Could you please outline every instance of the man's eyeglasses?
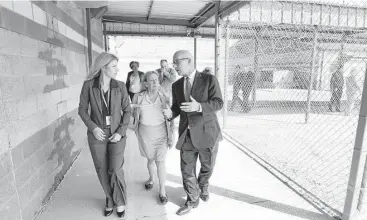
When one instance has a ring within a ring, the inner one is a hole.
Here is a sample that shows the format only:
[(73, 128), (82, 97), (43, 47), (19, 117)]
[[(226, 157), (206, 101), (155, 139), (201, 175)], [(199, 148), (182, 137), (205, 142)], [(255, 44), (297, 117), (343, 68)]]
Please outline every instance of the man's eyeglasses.
[(186, 59), (190, 59), (188, 58), (180, 58), (182, 59), (178, 59), (174, 61), (173, 61), (172, 65), (175, 66), (177, 66), (179, 62), (178, 61)]

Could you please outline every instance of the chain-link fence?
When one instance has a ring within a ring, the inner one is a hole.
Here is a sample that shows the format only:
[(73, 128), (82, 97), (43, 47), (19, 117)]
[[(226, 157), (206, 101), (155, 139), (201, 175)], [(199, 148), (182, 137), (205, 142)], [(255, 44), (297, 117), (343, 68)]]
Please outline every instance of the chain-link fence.
[(367, 35), (356, 29), (340, 29), (299, 25), (258, 25), (229, 21), (222, 25), (222, 47), (226, 48), (225, 57), (226, 69), (225, 98), (227, 106), (224, 122), (225, 132), (294, 181), (312, 198), (323, 204), (323, 209), (331, 215), (338, 217), (342, 214), (346, 195), (359, 112), (367, 58)]

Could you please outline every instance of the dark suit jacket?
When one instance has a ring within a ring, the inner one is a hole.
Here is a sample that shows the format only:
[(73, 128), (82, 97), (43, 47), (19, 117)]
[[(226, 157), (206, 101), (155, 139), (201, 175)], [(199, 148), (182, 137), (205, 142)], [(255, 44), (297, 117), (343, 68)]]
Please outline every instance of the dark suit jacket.
[[(101, 128), (103, 124), (102, 113), (102, 109), (101, 92), (99, 88), (99, 77), (95, 78), (84, 82), (80, 96), (80, 100), (79, 104), (78, 113), (86, 126), (87, 126), (89, 132), (91, 132), (97, 127)], [(110, 90), (111, 88), (111, 130), (112, 134), (119, 133), (122, 137), (126, 136), (126, 132), (130, 119), (130, 103), (126, 87), (124, 83), (111, 78)], [(89, 116), (88, 109), (90, 105), (90, 114)]]
[(172, 119), (180, 115), (179, 132), (179, 139), (176, 146), (177, 149), (181, 149), (184, 139), (185, 139), (188, 126), (190, 127), (190, 133), (192, 142), (195, 148), (199, 149), (204, 148), (212, 148), (218, 141), (222, 139), (222, 135), (216, 114), (216, 112), (222, 109), (223, 105), (223, 101), (219, 83), (214, 75), (197, 72), (196, 73), (192, 88), (191, 96), (202, 105), (202, 112), (196, 112), (188, 113), (181, 111), (180, 107), (182, 102), (185, 102), (184, 93), (184, 77), (183, 77), (172, 84), (172, 95), (173, 103), (171, 109), (173, 113)]

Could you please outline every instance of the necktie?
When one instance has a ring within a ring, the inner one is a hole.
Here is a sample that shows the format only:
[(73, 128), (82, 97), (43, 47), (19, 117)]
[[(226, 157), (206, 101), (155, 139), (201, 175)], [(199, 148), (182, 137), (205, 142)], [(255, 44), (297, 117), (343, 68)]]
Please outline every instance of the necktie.
[(186, 102), (189, 102), (190, 101), (191, 89), (191, 84), (189, 78), (190, 77), (185, 77), (185, 82), (186, 80), (185, 85), (185, 98)]

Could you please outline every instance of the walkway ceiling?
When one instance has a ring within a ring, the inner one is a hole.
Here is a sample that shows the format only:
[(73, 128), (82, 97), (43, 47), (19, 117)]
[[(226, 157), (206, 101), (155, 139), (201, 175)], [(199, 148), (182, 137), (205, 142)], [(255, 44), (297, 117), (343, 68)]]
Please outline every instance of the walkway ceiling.
[[(182, 1), (174, 0), (169, 1), (155, 0), (140, 0), (138, 1), (108, 1), (107, 7), (108, 11), (104, 14), (103, 19), (104, 21), (117, 22), (127, 22), (145, 24), (173, 25), (184, 26), (192, 28), (198, 28), (203, 26), (210, 27), (214, 27), (215, 23), (215, 1), (207, 0), (186, 0)], [(228, 15), (242, 6), (249, 3), (249, 1), (221, 1), (219, 13), (221, 17)]]
[[(157, 36), (178, 36), (215, 37), (215, 23), (216, 3), (219, 3), (219, 15), (222, 19), (231, 14), (236, 16), (241, 8), (249, 7), (251, 2), (257, 1), (230, 1), (224, 0), (220, 1), (208, 0), (135, 0), (137, 1), (127, 0), (120, 1), (112, 0), (107, 1), (75, 1), (80, 7), (91, 8), (92, 17), (101, 18), (105, 24), (106, 35), (134, 35)], [(296, 1), (288, 0), (284, 1), (280, 0), (279, 2), (297, 4), (302, 2), (307, 4), (324, 4), (338, 6), (366, 8), (366, 2), (350, 0), (310, 0)], [(335, 31), (344, 32), (346, 28), (334, 27)], [(259, 22), (263, 25), (267, 22)], [(325, 27), (319, 27), (320, 30)]]

